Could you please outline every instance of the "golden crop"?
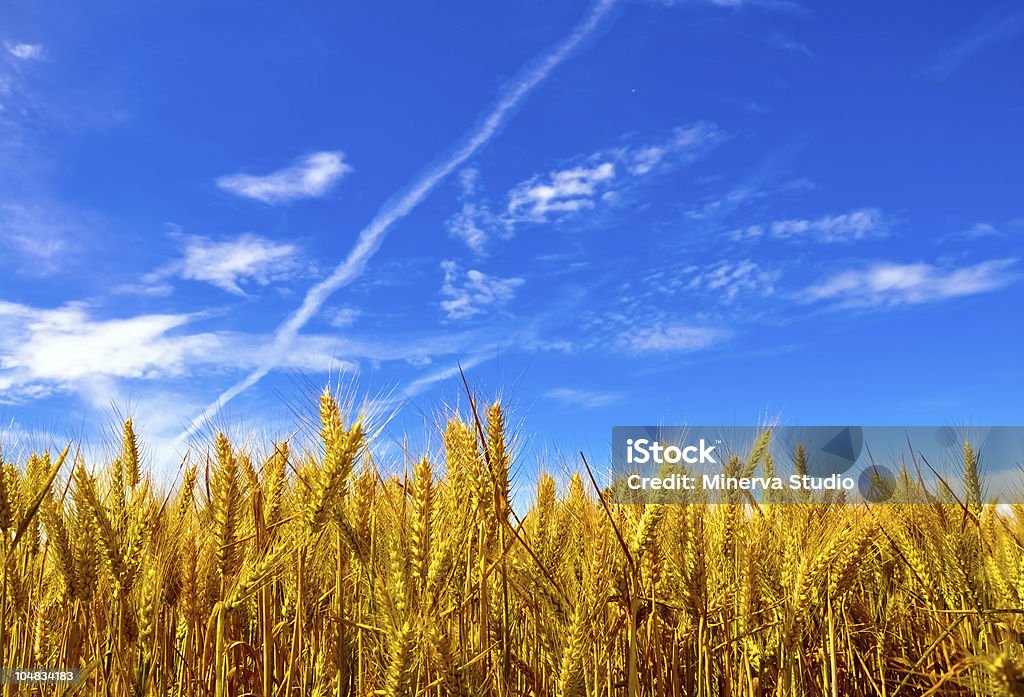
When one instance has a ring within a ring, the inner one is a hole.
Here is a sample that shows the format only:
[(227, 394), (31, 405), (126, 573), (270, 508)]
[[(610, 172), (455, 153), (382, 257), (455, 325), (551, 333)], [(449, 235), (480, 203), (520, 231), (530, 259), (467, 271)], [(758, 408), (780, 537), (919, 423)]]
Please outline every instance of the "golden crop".
[[(841, 695), (1024, 694), (1024, 507), (1010, 513), (982, 503), (975, 454), (965, 445), (966, 502), (921, 495), (921, 504), (864, 507), (825, 501), (754, 505), (736, 495), (719, 504), (623, 505), (599, 496), (588, 473), (572, 475), (561, 493), (550, 475), (540, 474), (532, 508), (519, 516), (510, 498), (510, 457), (503, 411), (497, 402), (479, 419), (450, 419), (444, 430), (445, 462), (415, 461), (403, 477), (383, 478), (372, 461), (362, 420), (345, 421), (333, 396), (325, 392), (320, 407), (322, 449), (315, 455), (297, 454), (284, 442), (259, 455), (218, 436), (207, 459), (188, 462), (173, 492), (161, 493), (144, 470), (131, 420), (125, 424), (120, 457), (95, 471), (66, 450), (54, 459), (48, 452), (3, 466), (0, 481), (0, 536), (4, 562), (0, 614), (0, 666), (84, 669), (81, 683), (32, 689), (44, 694), (146, 695), (439, 695)], [(744, 471), (774, 469), (759, 440), (747, 461), (728, 464)], [(7, 686), (5, 695), (28, 690)]]

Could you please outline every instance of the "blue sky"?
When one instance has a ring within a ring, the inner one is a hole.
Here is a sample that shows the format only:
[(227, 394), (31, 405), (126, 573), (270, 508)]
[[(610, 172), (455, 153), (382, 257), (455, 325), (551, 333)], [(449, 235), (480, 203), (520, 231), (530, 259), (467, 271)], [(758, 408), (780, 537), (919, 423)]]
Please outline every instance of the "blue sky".
[(187, 445), (186, 431), (258, 425), (264, 435), (281, 436), (329, 376), (384, 399), (394, 418), (382, 443), (427, 432), (437, 410), (460, 399), (459, 363), (482, 394), (508, 398), (526, 451), (607, 454), (611, 425), (654, 423), (755, 423), (769, 416), (801, 424), (1024, 423), (1020, 306), (1024, 297), (1024, 10), (1015, 2), (797, 4), (783, 0), (714, 0), (407, 4), (353, 3), (61, 3), (15, 0), (0, 9), (0, 410), (7, 448), (77, 436), (99, 442), (114, 412), (134, 414), (156, 464), (175, 461)]

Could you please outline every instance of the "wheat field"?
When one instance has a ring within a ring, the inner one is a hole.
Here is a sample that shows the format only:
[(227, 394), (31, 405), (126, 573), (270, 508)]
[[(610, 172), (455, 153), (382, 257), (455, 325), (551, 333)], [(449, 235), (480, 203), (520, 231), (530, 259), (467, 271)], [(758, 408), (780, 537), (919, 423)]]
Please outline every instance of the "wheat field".
[[(1023, 694), (1024, 510), (983, 503), (975, 453), (964, 445), (965, 502), (920, 493), (920, 504), (866, 507), (827, 501), (755, 505), (736, 497), (716, 504), (663, 505), (614, 504), (583, 462), (560, 488), (549, 474), (538, 475), (528, 511), (512, 505), (507, 417), (500, 403), (451, 418), (440, 428), (444, 454), (410, 461), (407, 474), (384, 476), (374, 462), (366, 424), (326, 391), (320, 401), (320, 447), (301, 451), (282, 441), (258, 452), (219, 435), (206, 453), (191, 453), (172, 488), (158, 486), (140, 462), (140, 447), (131, 420), (125, 423), (119, 457), (103, 464), (86, 463), (70, 446), (62, 453), (41, 452), (4, 465), (0, 485), (0, 527), (4, 553), (0, 665), (10, 668), (81, 668), (78, 683), (31, 688), (35, 694), (356, 696), (525, 695), (844, 695)], [(766, 467), (763, 450), (755, 446), (744, 469)], [(7, 685), (4, 694), (28, 694), (28, 687)]]

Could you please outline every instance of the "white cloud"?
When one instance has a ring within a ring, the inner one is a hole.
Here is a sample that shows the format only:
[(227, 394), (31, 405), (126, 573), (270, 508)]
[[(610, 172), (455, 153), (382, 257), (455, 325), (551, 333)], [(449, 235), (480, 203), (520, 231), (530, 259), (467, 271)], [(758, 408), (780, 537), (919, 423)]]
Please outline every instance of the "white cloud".
[(634, 175), (641, 175), (646, 174), (652, 170), (663, 158), (665, 154), (665, 149), (660, 146), (648, 146), (635, 151), (632, 156), (632, 163), (629, 168), (629, 172)]
[(458, 176), (461, 192), (459, 197), (462, 202), (462, 208), (447, 221), (446, 225), (450, 236), (461, 240), (478, 256), (486, 256), (486, 245), (493, 232), (504, 225), (491, 211), (486, 203), (476, 198), (480, 185), (480, 173), (476, 167), (466, 167), (459, 172)]
[[(187, 314), (152, 314), (106, 319), (97, 318), (91, 308), (83, 303), (71, 303), (52, 309), (35, 307), (0, 301), (0, 392), (13, 390), (22, 398), (42, 395), (48, 390), (81, 387), (105, 378), (152, 380), (189, 376), (200, 370), (243, 370), (256, 365), (262, 360), (267, 338), (238, 332), (188, 331), (188, 326), (201, 317)], [(340, 343), (331, 337), (305, 336), (282, 360), (282, 365), (299, 369), (320, 371), (333, 364), (341, 369), (352, 369), (353, 365), (335, 358)]]
[(698, 209), (687, 211), (686, 216), (693, 220), (701, 221), (714, 218), (724, 218), (737, 209), (756, 200), (765, 196), (767, 192), (763, 190), (747, 186), (740, 186), (719, 197), (709, 200)]
[(342, 151), (324, 151), (311, 154), (291, 166), (266, 175), (254, 175), (241, 173), (223, 176), (217, 179), (217, 185), (223, 189), (240, 196), (257, 200), (271, 205), (285, 203), (304, 198), (312, 198), (324, 196), (336, 182), (352, 171), (352, 167), (344, 162)]
[(189, 356), (214, 351), (218, 339), (212, 335), (168, 336), (170, 332), (188, 323), (191, 317), (180, 314), (163, 314), (145, 315), (124, 319), (97, 320), (90, 317), (84, 305), (73, 303), (54, 309), (40, 309), (0, 301), (0, 390), (30, 382), (62, 385), (100, 376), (128, 378), (151, 378), (162, 375), (176, 375), (182, 372)]
[(612, 152), (625, 163), (629, 174), (636, 176), (647, 175), (660, 166), (691, 162), (722, 141), (725, 136), (716, 125), (705, 122), (699, 122), (688, 125), (676, 127), (668, 138), (662, 142), (646, 146), (624, 147)]
[(297, 269), (298, 248), (294, 245), (276, 242), (247, 232), (232, 240), (220, 241), (193, 235), (183, 236), (185, 242), (181, 258), (146, 276), (144, 280), (152, 287), (170, 277), (179, 277), (184, 279), (205, 282), (237, 295), (245, 295), (242, 285), (250, 282), (264, 287), (274, 281), (284, 280), (293, 276)]
[(508, 197), (505, 220), (508, 225), (520, 221), (541, 222), (595, 207), (596, 200), (613, 201), (618, 199), (619, 191), (629, 177), (643, 177), (668, 166), (692, 161), (722, 140), (723, 135), (715, 125), (703, 122), (675, 128), (667, 139), (655, 144), (619, 147), (591, 155), (584, 164), (552, 172), (545, 176), (535, 176), (513, 188)]
[(861, 208), (843, 214), (823, 216), (815, 219), (791, 219), (779, 220), (766, 224), (758, 224), (735, 230), (731, 233), (734, 239), (748, 239), (768, 236), (779, 239), (811, 239), (818, 242), (827, 243), (843, 242), (885, 235), (888, 231), (888, 221), (879, 209), (872, 208)]
[(513, 298), (517, 290), (525, 281), (521, 278), (498, 278), (473, 269), (467, 271), (461, 279), (456, 262), (445, 260), (441, 265), (444, 272), (444, 279), (441, 292), (445, 299), (440, 303), (449, 320), (467, 319), (479, 314), (489, 307), (501, 305)]
[(461, 240), (479, 256), (485, 253), (487, 244), (494, 236), (511, 237), (517, 225), (525, 223), (544, 223), (562, 220), (604, 204), (613, 205), (622, 200), (623, 192), (643, 178), (694, 160), (723, 139), (723, 134), (714, 124), (699, 122), (675, 128), (665, 140), (653, 144), (624, 146), (600, 151), (584, 158), (576, 158), (577, 164), (543, 174), (535, 175), (513, 187), (509, 192), (502, 211), (493, 213), (488, 203), (479, 196), (479, 171), (468, 167), (460, 173), (462, 207), (446, 224), (450, 235)]
[(694, 326), (682, 324), (665, 324), (658, 322), (653, 324), (637, 324), (620, 335), (618, 343), (619, 347), (634, 353), (661, 353), (692, 352), (708, 348), (730, 337), (730, 332), (719, 328), (703, 326)]
[(561, 402), (568, 405), (585, 408), (597, 408), (609, 405), (619, 400), (619, 396), (614, 394), (574, 388), (563, 387), (549, 390), (544, 394), (546, 398)]
[(800, 297), (805, 302), (832, 300), (845, 307), (891, 306), (905, 304), (916, 304), (993, 291), (1012, 283), (1020, 276), (1010, 271), (1017, 259), (1001, 259), (988, 261), (961, 268), (941, 268), (925, 263), (901, 264), (890, 262), (881, 262), (864, 269), (843, 272), (806, 289)]
[(602, 162), (590, 167), (580, 166), (554, 172), (545, 178), (536, 177), (517, 186), (510, 192), (507, 210), (508, 217), (514, 221), (546, 222), (550, 217), (594, 207), (594, 199), (600, 189), (605, 190), (615, 176), (615, 165), (610, 162)]
[(20, 60), (37, 60), (43, 57), (43, 47), (41, 44), (19, 43), (13, 44), (5, 42), (5, 47), (9, 54)]
[(465, 201), (460, 211), (453, 216), (447, 223), (449, 234), (456, 238), (461, 240), (474, 252), (482, 256), (485, 252), (485, 247), (490, 235), (489, 230), (495, 229), (495, 220), (486, 205), (472, 201)]
[[(708, 198), (703, 205), (685, 212), (689, 219), (715, 225), (728, 218), (739, 210), (774, 196), (788, 196), (813, 190), (818, 187), (812, 182), (804, 178), (791, 179), (776, 185), (770, 184), (771, 172), (775, 166), (770, 161), (761, 171), (723, 194)], [(745, 230), (739, 230), (733, 234), (739, 238), (744, 235)], [(760, 228), (763, 232), (762, 226), (752, 226)]]
[(664, 296), (673, 297), (681, 293), (698, 293), (723, 303), (733, 303), (741, 294), (768, 297), (775, 293), (775, 285), (782, 275), (781, 270), (768, 270), (752, 260), (746, 259), (738, 261), (723, 261), (712, 264), (696, 265), (667, 264), (654, 268), (639, 279), (642, 291), (640, 295), (625, 295), (621, 299), (634, 305), (642, 298), (661, 297), (657, 302), (662, 303)]
[(347, 328), (353, 325), (362, 314), (362, 311), (357, 308), (351, 307), (341, 307), (326, 313), (326, 318), (331, 326), (337, 328)]
[(37, 205), (27, 205), (19, 203), (0, 203), (0, 251), (5, 248), (23, 259), (24, 263), (18, 264), (17, 269), (20, 274), (38, 276), (49, 275), (59, 270), (62, 258), (66, 256), (72, 246), (72, 240), (79, 231), (79, 223), (68, 216), (57, 206)]
[(232, 241), (218, 242), (200, 237), (192, 237), (186, 245), (180, 274), (183, 278), (206, 282), (230, 292), (243, 295), (239, 282), (252, 281), (259, 285), (267, 285), (271, 280), (286, 277), (292, 272), (297, 249), (294, 245), (277, 243), (251, 234), (245, 234)]
[(699, 290), (711, 292), (726, 302), (733, 302), (740, 293), (750, 293), (765, 296), (773, 295), (775, 288), (774, 284), (780, 276), (779, 272), (766, 271), (750, 259), (737, 262), (726, 261), (704, 267), (691, 266), (684, 269), (681, 276), (683, 280), (688, 279), (683, 287), (688, 290)]
[(988, 222), (978, 222), (966, 229), (958, 231), (935, 238), (939, 242), (944, 242), (952, 240), (974, 240), (982, 238), (999, 238), (1024, 233), (1024, 218), (1017, 218), (996, 224)]
[(994, 236), (999, 235), (1000, 231), (996, 227), (989, 223), (981, 222), (982, 223), (977, 223), (961, 233), (964, 237), (971, 238)]

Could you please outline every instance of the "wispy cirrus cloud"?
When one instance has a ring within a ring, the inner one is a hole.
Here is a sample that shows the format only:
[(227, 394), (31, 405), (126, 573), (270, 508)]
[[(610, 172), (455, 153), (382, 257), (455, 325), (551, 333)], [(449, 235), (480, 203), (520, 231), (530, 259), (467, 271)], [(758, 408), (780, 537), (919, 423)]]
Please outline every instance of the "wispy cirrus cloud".
[(326, 313), (326, 318), (329, 324), (335, 328), (348, 328), (355, 324), (358, 319), (362, 315), (362, 311), (358, 308), (345, 306), (345, 307), (338, 308)]
[(984, 237), (997, 236), (1001, 234), (1000, 230), (990, 223), (985, 222), (981, 222), (973, 225), (957, 234), (968, 239), (974, 239)]
[(194, 319), (187, 314), (156, 314), (117, 319), (95, 319), (83, 303), (73, 303), (49, 309), (0, 301), (0, 390), (36, 385), (65, 386), (100, 376), (127, 378), (148, 378), (181, 374), (189, 357), (210, 352), (217, 347), (214, 335), (169, 336), (171, 332)]
[(42, 44), (25, 43), (10, 43), (5, 41), (4, 46), (7, 52), (12, 56), (17, 59), (25, 61), (42, 59), (44, 53), (44, 49)]
[(451, 236), (461, 240), (474, 252), (481, 256), (485, 254), (485, 247), (491, 231), (502, 224), (497, 216), (493, 215), (486, 203), (478, 200), (480, 173), (476, 167), (467, 167), (459, 172), (460, 198), (463, 207), (447, 222), (448, 231)]
[(591, 409), (607, 406), (620, 400), (620, 396), (612, 393), (567, 387), (549, 389), (544, 395), (545, 398), (566, 404), (571, 406)]
[(674, 128), (670, 135), (659, 142), (615, 147), (580, 158), (568, 166), (533, 176), (519, 183), (510, 190), (503, 205), (492, 206), (479, 195), (479, 172), (474, 169), (463, 171), (462, 207), (448, 222), (449, 235), (464, 241), (470, 249), (480, 255), (485, 253), (488, 242), (495, 237), (510, 238), (518, 225), (558, 222), (620, 199), (623, 192), (647, 177), (693, 161), (723, 140), (725, 136), (717, 126), (706, 121)]
[(352, 167), (345, 162), (342, 151), (323, 151), (313, 153), (282, 169), (265, 175), (255, 175), (244, 173), (221, 176), (215, 181), (221, 189), (242, 197), (253, 199), (270, 205), (283, 204), (301, 199), (322, 197), (343, 177), (352, 171)]
[(801, 5), (791, 0), (660, 0), (660, 4), (668, 6), (705, 5), (710, 5), (718, 7), (739, 9), (746, 7), (757, 7), (767, 9), (791, 11), (797, 11), (802, 9)]
[(762, 265), (748, 258), (737, 261), (728, 260), (703, 265), (671, 263), (656, 267), (639, 278), (640, 294), (632, 297), (633, 302), (638, 302), (643, 298), (656, 304), (663, 304), (666, 296), (673, 297), (681, 293), (692, 293), (728, 304), (737, 300), (741, 295), (767, 297), (775, 293), (775, 285), (782, 275), (780, 269), (767, 269)]
[(728, 303), (734, 302), (741, 294), (753, 294), (763, 297), (771, 296), (775, 291), (775, 285), (781, 275), (781, 270), (767, 270), (754, 261), (748, 259), (736, 262), (725, 261), (710, 265), (700, 266), (691, 265), (685, 268), (681, 274), (682, 286), (686, 290), (707, 292)]
[(593, 154), (577, 165), (535, 176), (519, 184), (510, 191), (503, 221), (510, 226), (520, 222), (542, 223), (595, 207), (599, 200), (614, 200), (614, 196), (633, 179), (643, 177), (667, 168), (692, 161), (723, 140), (725, 134), (716, 126), (705, 121), (675, 128), (667, 139), (653, 144), (619, 147)]
[(249, 282), (264, 286), (275, 280), (289, 277), (294, 270), (298, 249), (295, 245), (277, 242), (252, 234), (244, 234), (233, 240), (217, 241), (197, 236), (189, 236), (181, 262), (179, 274), (184, 279), (206, 282), (234, 294), (244, 294), (240, 284)]
[(987, 238), (995, 239), (1004, 238), (1016, 235), (1024, 234), (1024, 216), (1006, 221), (995, 223), (984, 221), (975, 223), (966, 228), (935, 238), (935, 242), (945, 242), (953, 240), (977, 240)]
[(266, 286), (273, 282), (292, 278), (299, 269), (298, 260), (299, 248), (294, 244), (278, 242), (250, 233), (245, 233), (232, 239), (218, 240), (196, 235), (175, 235), (183, 241), (181, 257), (171, 261), (159, 269), (145, 276), (143, 289), (151, 292), (170, 291), (165, 282), (172, 277), (207, 283), (235, 295), (246, 295), (243, 286), (250, 285)]
[(594, 200), (599, 191), (606, 189), (616, 175), (615, 166), (612, 162), (603, 162), (590, 167), (580, 166), (554, 172), (544, 179), (523, 182), (510, 192), (507, 211), (509, 221), (545, 222), (554, 216), (575, 213), (595, 206)]
[(786, 10), (799, 10), (803, 7), (798, 3), (788, 0), (711, 0), (712, 4), (725, 7), (759, 7), (771, 9)]
[(1014, 39), (1024, 32), (1024, 10), (1018, 8), (1008, 13), (989, 13), (977, 23), (970, 33), (957, 44), (938, 55), (935, 59), (923, 72), (924, 76), (936, 81), (945, 79), (976, 54), (995, 45)]
[(804, 290), (798, 297), (803, 302), (831, 301), (842, 307), (870, 307), (918, 304), (994, 291), (1004, 287), (1020, 278), (1020, 274), (1014, 270), (1018, 259), (1009, 258), (988, 261), (965, 267), (941, 267), (926, 263), (911, 263), (879, 262), (862, 269), (845, 271), (828, 278)]
[(698, 223), (708, 231), (722, 227), (733, 217), (745, 209), (758, 207), (763, 210), (766, 206), (776, 207), (779, 203), (789, 201), (818, 188), (818, 183), (803, 177), (792, 177), (790, 173), (791, 161), (804, 147), (798, 143), (778, 149), (762, 160), (758, 166), (741, 180), (708, 194), (700, 205), (694, 206), (684, 213), (687, 218)]
[(727, 136), (716, 124), (704, 121), (698, 122), (674, 128), (668, 137), (662, 141), (650, 145), (620, 147), (611, 151), (612, 156), (625, 164), (628, 172), (634, 176), (642, 176), (654, 172), (660, 167), (668, 168), (692, 162), (723, 141)]
[(777, 33), (770, 36), (769, 43), (775, 47), (787, 51), (798, 53), (808, 57), (812, 57), (813, 53), (806, 45), (782, 33)]
[(457, 264), (449, 259), (441, 263), (444, 276), (441, 292), (442, 298), (441, 306), (449, 320), (458, 320), (467, 319), (483, 313), (486, 309), (503, 305), (514, 297), (517, 290), (525, 281), (521, 278), (499, 278), (471, 268), (464, 274), (460, 274)]
[(619, 348), (635, 354), (656, 353), (686, 353), (707, 349), (729, 338), (733, 334), (725, 329), (716, 327), (664, 322), (646, 323), (638, 322), (620, 333), (617, 343)]
[(75, 240), (82, 230), (82, 222), (59, 206), (53, 205), (0, 202), (0, 250), (22, 261), (16, 267), (19, 274), (33, 276), (49, 276), (59, 271), (63, 260), (75, 244)]
[[(192, 327), (207, 317), (202, 313), (155, 313), (110, 317), (101, 316), (98, 308), (83, 302), (74, 302), (51, 308), (0, 301), (0, 392), (22, 396), (40, 396), (57, 390), (79, 390), (102, 379), (158, 381), (164, 379), (179, 379), (204, 373), (232, 372), (251, 368), (260, 362), (265, 336), (229, 331), (207, 331)], [(320, 370), (328, 364), (343, 370), (355, 370), (354, 360), (371, 357), (400, 360), (406, 356), (399, 349), (339, 341), (336, 337), (311, 335), (303, 338), (285, 360), (288, 367), (304, 370)], [(424, 341), (424, 351), (432, 348), (430, 341)], [(444, 351), (444, 345), (432, 347)]]
[(734, 230), (730, 233), (733, 238), (739, 240), (769, 237), (777, 239), (806, 240), (825, 243), (848, 242), (887, 234), (890, 224), (887, 218), (878, 208), (861, 208), (843, 214), (827, 215), (811, 219), (806, 218), (784, 219), (765, 224), (756, 224)]
[[(265, 337), (237, 332), (196, 330), (191, 327), (207, 316), (202, 313), (157, 313), (103, 318), (97, 309), (84, 302), (72, 302), (51, 309), (0, 301), (0, 390), (39, 395), (54, 390), (75, 390), (101, 379), (157, 381), (163, 379), (179, 379), (204, 373), (245, 370), (260, 361), (260, 344)], [(289, 356), (288, 366), (299, 369), (319, 370), (330, 363), (347, 370), (354, 369), (354, 363), (335, 359), (337, 342), (330, 337), (310, 336)]]

